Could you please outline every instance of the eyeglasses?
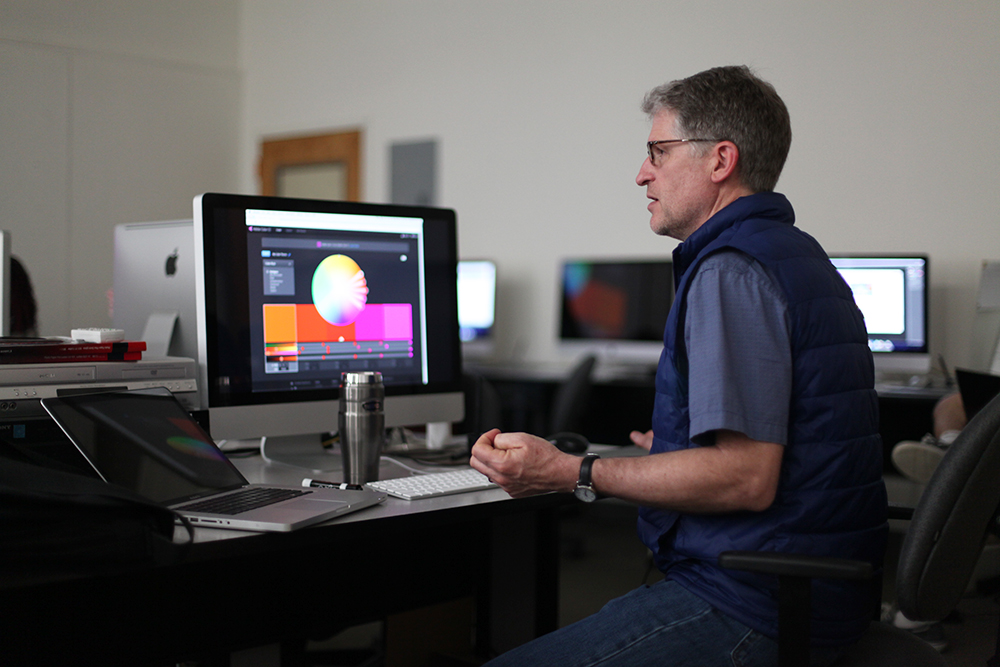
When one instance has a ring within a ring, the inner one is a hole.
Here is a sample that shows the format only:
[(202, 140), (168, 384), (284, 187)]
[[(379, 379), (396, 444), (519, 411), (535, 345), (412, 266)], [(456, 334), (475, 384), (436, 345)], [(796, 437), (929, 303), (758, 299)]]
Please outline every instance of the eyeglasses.
[(652, 141), (647, 142), (647, 152), (650, 163), (653, 167), (659, 166), (656, 160), (657, 156), (662, 155), (664, 151), (660, 150), (654, 151), (654, 147), (663, 144), (685, 143), (698, 142), (717, 142), (722, 140), (703, 138), (692, 138), (690, 139), (672, 139)]

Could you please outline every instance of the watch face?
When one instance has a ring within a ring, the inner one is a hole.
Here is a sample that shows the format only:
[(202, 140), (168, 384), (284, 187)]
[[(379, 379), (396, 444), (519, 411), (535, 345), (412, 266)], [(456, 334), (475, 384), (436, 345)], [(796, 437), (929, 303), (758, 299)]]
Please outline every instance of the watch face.
[(575, 488), (574, 494), (576, 498), (584, 502), (592, 502), (597, 499), (596, 493), (593, 488), (582, 486)]

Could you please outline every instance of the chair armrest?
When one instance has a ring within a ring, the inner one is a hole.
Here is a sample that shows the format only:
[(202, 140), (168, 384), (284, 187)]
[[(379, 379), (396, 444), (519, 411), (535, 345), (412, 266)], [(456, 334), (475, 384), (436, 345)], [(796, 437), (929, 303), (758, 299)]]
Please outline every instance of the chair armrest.
[(719, 565), (724, 568), (784, 576), (816, 578), (830, 578), (856, 580), (870, 580), (873, 575), (873, 569), (870, 563), (856, 560), (771, 552), (735, 551), (727, 551), (719, 555)]
[(888, 508), (888, 519), (911, 520), (914, 512), (914, 508), (907, 506), (889, 503)]

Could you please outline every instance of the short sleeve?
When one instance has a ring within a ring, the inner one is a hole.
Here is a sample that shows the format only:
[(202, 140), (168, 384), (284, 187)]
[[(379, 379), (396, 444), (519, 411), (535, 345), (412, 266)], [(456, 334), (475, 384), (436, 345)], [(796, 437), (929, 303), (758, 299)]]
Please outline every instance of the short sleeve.
[(685, 324), (685, 345), (688, 359), (690, 430), (692, 441), (701, 442), (708, 433), (722, 429), (737, 431), (755, 440), (787, 445), (792, 381), (791, 351), (786, 301), (773, 279), (759, 262), (738, 251), (724, 251), (706, 258), (698, 268), (689, 288)]

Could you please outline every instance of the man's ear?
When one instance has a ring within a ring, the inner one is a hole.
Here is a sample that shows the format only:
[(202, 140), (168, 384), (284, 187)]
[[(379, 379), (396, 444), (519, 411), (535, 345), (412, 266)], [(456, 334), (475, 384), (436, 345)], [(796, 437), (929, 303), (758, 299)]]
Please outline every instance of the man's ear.
[(721, 141), (713, 149), (713, 156), (715, 159), (711, 176), (713, 183), (720, 184), (732, 178), (738, 173), (739, 153), (738, 147), (732, 141)]

